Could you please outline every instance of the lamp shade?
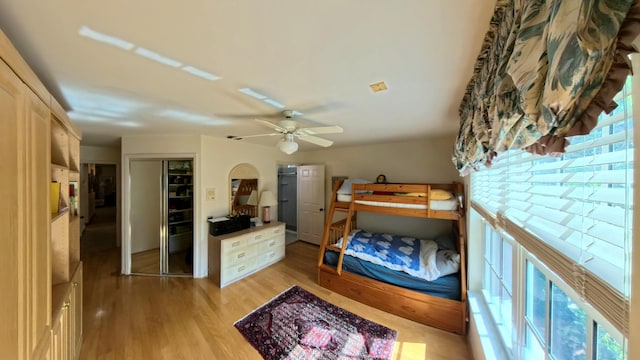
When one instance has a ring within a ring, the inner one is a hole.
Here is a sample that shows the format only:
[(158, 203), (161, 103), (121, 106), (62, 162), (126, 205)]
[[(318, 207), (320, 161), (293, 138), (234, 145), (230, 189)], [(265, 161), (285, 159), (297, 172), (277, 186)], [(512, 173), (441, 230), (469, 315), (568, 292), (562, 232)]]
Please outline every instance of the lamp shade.
[(298, 149), (298, 145), (294, 140), (293, 134), (287, 134), (284, 139), (281, 140), (278, 144), (279, 149), (283, 152), (289, 155), (297, 151)]
[(273, 193), (274, 192), (268, 191), (263, 191), (260, 197), (260, 203), (259, 201), (260, 206), (272, 206), (277, 204), (277, 202)]
[(248, 199), (247, 202), (248, 205), (256, 206), (258, 203), (258, 194), (256, 190), (252, 190)]

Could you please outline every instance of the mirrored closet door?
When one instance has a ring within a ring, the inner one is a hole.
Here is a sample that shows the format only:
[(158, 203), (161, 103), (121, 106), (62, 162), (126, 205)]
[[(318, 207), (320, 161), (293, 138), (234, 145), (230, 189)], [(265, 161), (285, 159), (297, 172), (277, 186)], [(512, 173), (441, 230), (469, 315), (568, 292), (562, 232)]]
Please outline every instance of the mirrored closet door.
[(191, 275), (193, 267), (193, 169), (192, 159), (164, 160), (145, 160), (132, 160), (130, 164), (131, 200), (130, 220), (131, 228), (131, 272), (135, 274), (172, 275)]

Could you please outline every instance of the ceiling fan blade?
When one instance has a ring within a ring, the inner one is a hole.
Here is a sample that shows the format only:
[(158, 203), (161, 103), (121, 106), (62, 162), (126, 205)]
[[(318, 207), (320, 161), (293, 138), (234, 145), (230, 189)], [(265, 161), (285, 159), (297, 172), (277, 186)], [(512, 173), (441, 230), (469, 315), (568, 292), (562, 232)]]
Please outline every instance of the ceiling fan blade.
[(244, 136), (237, 136), (231, 135), (226, 137), (229, 139), (238, 140), (242, 140), (242, 139), (258, 137), (273, 136), (280, 136), (283, 134), (279, 133), (269, 133), (267, 134), (260, 134)]
[(302, 128), (298, 130), (299, 132), (304, 133), (308, 135), (324, 134), (328, 134), (343, 133), (343, 128), (339, 126), (324, 126), (320, 127), (316, 127)]
[(324, 147), (328, 147), (332, 145), (333, 141), (310, 135), (304, 134), (297, 134), (297, 135), (300, 140), (315, 144)]
[(285, 133), (289, 132), (284, 128), (278, 125), (272, 123), (268, 121), (260, 119), (255, 119), (255, 121), (256, 121), (281, 133)]

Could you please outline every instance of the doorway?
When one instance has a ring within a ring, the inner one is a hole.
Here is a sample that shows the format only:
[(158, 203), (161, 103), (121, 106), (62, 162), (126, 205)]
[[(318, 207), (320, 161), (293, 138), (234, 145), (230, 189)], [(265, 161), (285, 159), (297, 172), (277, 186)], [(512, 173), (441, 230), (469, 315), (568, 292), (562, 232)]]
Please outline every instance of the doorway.
[(129, 169), (131, 202), (129, 216), (130, 231), (131, 273), (152, 275), (192, 275), (193, 268), (193, 159), (162, 160), (158, 159), (138, 159), (131, 160)]
[(113, 164), (105, 164), (83, 163), (80, 170), (80, 190), (81, 239), (80, 246), (81, 254), (99, 252), (117, 247), (117, 191), (116, 187), (117, 179), (117, 166)]
[(297, 182), (297, 165), (291, 164), (280, 164), (277, 169), (278, 179), (278, 221), (285, 223), (286, 235), (285, 237), (287, 245), (297, 240)]

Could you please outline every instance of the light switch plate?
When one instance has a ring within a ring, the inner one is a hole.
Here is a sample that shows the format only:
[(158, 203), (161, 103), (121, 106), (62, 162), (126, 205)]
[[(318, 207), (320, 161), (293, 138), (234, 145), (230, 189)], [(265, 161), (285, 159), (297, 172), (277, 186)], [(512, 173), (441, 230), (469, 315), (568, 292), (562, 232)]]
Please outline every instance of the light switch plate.
[(206, 199), (209, 200), (215, 200), (215, 188), (207, 188), (206, 191)]

